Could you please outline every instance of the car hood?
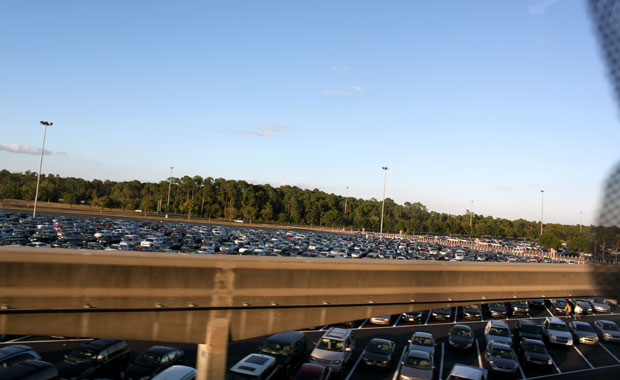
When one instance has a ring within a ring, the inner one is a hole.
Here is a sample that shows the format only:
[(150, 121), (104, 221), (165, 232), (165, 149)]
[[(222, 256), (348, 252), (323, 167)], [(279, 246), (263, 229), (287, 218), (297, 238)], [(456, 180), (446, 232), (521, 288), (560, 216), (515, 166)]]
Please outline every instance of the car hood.
[(388, 354), (376, 353), (368, 351), (365, 351), (363, 357), (375, 361), (388, 361), (391, 359), (391, 355)]
[(317, 358), (325, 360), (343, 360), (344, 356), (344, 352), (339, 352), (326, 350), (315, 348), (312, 352), (312, 356), (316, 357)]
[(575, 333), (579, 338), (586, 337), (594, 337), (598, 338), (598, 334), (595, 332), (580, 331), (576, 331)]
[(473, 343), (473, 339), (471, 338), (456, 336), (450, 336), (449, 339), (449, 341), (455, 344), (462, 345), (468, 345)]
[(564, 337), (570, 339), (572, 339), (572, 334), (568, 331), (550, 330), (549, 331), (549, 335), (551, 335), (559, 337)]
[(524, 354), (524, 355), (532, 360), (541, 361), (547, 362), (550, 358), (549, 354), (530, 352), (528, 352)]
[(401, 366), (401, 375), (411, 379), (428, 380), (434, 379), (433, 378), (433, 371), (431, 370), (427, 370), (419, 369), (405, 366)]
[(494, 361), (495, 365), (507, 368), (517, 368), (517, 364), (515, 360), (511, 359), (499, 358), (491, 356), (489, 360), (490, 361)]
[(148, 367), (135, 364), (130, 364), (124, 372), (124, 378), (127, 380), (138, 380), (145, 376), (151, 376), (155, 374), (158, 368), (154, 367)]
[(56, 365), (60, 378), (75, 378), (79, 377), (87, 372), (91, 368), (94, 363), (93, 362), (81, 363), (74, 363), (64, 360)]

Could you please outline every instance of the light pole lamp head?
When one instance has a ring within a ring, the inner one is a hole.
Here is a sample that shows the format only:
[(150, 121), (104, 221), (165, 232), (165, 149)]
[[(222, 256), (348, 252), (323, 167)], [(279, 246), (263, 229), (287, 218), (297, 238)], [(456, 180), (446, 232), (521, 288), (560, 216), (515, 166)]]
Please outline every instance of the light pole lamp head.
[(49, 126), (53, 125), (53, 122), (45, 121), (40, 121), (40, 124), (47, 126)]
[(387, 171), (388, 169), (389, 171), (389, 168), (385, 166), (383, 166), (382, 169)]

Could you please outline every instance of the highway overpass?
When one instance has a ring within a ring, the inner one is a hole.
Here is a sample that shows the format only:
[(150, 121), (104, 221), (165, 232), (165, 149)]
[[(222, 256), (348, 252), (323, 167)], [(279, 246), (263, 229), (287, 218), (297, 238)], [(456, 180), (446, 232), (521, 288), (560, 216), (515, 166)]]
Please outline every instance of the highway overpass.
[(285, 331), (402, 312), (483, 302), (564, 297), (618, 296), (618, 267), (599, 267), (586, 265), (453, 262), (236, 256), (72, 250), (17, 247), (0, 247), (0, 334), (54, 335), (113, 338), (194, 343), (199, 345), (197, 360), (200, 378), (224, 379), (228, 339), (239, 340)]

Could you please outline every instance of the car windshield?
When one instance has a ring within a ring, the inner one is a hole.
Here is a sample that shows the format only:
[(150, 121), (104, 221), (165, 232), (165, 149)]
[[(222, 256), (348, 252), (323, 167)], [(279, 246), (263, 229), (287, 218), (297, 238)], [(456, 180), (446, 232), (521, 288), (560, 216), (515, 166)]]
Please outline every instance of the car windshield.
[(463, 337), (471, 338), (472, 337), (472, 333), (470, 330), (462, 329), (458, 328), (460, 329), (454, 329), (450, 332), (452, 336)]
[(332, 351), (343, 352), (345, 349), (344, 342), (340, 340), (334, 340), (327, 338), (323, 338), (319, 341), (318, 348), (321, 349)]
[(288, 356), (290, 352), (290, 345), (271, 341), (267, 341), (263, 347), (262, 346), (261, 352), (268, 354), (270, 354), (282, 356)]
[(415, 345), (426, 346), (432, 346), (433, 344), (432, 339), (427, 337), (418, 336), (414, 336), (411, 344)]
[(552, 323), (549, 324), (549, 328), (550, 330), (563, 331), (568, 331), (567, 328), (568, 327), (564, 324)]
[(428, 370), (432, 369), (432, 365), (430, 361), (428, 359), (413, 357), (408, 357), (405, 366), (408, 367), (419, 369)]
[(541, 344), (525, 344), (525, 351), (530, 352), (536, 353), (543, 354), (547, 353), (545, 346)]
[(134, 359), (133, 363), (138, 365), (150, 367), (155, 367), (159, 365), (161, 358), (161, 356), (156, 354), (148, 353), (147, 354), (146, 352), (139, 355)]
[(72, 351), (67, 358), (67, 361), (74, 363), (84, 363), (89, 362), (95, 359), (97, 355), (97, 352), (85, 349), (78, 348)]
[(508, 337), (510, 336), (510, 332), (506, 329), (502, 328), (491, 327), (488, 334), (490, 335), (497, 336)]
[(513, 357), (512, 351), (510, 350), (498, 348), (494, 348), (492, 351), (492, 356), (499, 358), (506, 359), (512, 359)]
[(603, 323), (603, 329), (606, 330), (615, 331), (619, 331), (619, 330), (618, 326), (614, 323)]
[(575, 325), (575, 329), (578, 331), (591, 332), (595, 332), (592, 326), (589, 324), (583, 323), (585, 324), (577, 324)]
[(381, 354), (386, 354), (390, 353), (390, 346), (387, 344), (383, 343), (371, 342), (367, 348), (368, 353), (369, 352)]

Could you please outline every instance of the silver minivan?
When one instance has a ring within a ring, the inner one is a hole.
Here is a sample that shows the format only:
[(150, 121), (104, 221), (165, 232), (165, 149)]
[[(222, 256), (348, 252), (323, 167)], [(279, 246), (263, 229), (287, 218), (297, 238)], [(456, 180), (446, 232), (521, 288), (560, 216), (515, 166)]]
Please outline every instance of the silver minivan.
[(322, 365), (328, 367), (333, 371), (338, 372), (342, 372), (352, 360), (352, 356), (355, 346), (355, 340), (351, 334), (351, 330), (339, 328), (330, 328), (320, 339), (311, 353), (310, 358), (310, 362)]

